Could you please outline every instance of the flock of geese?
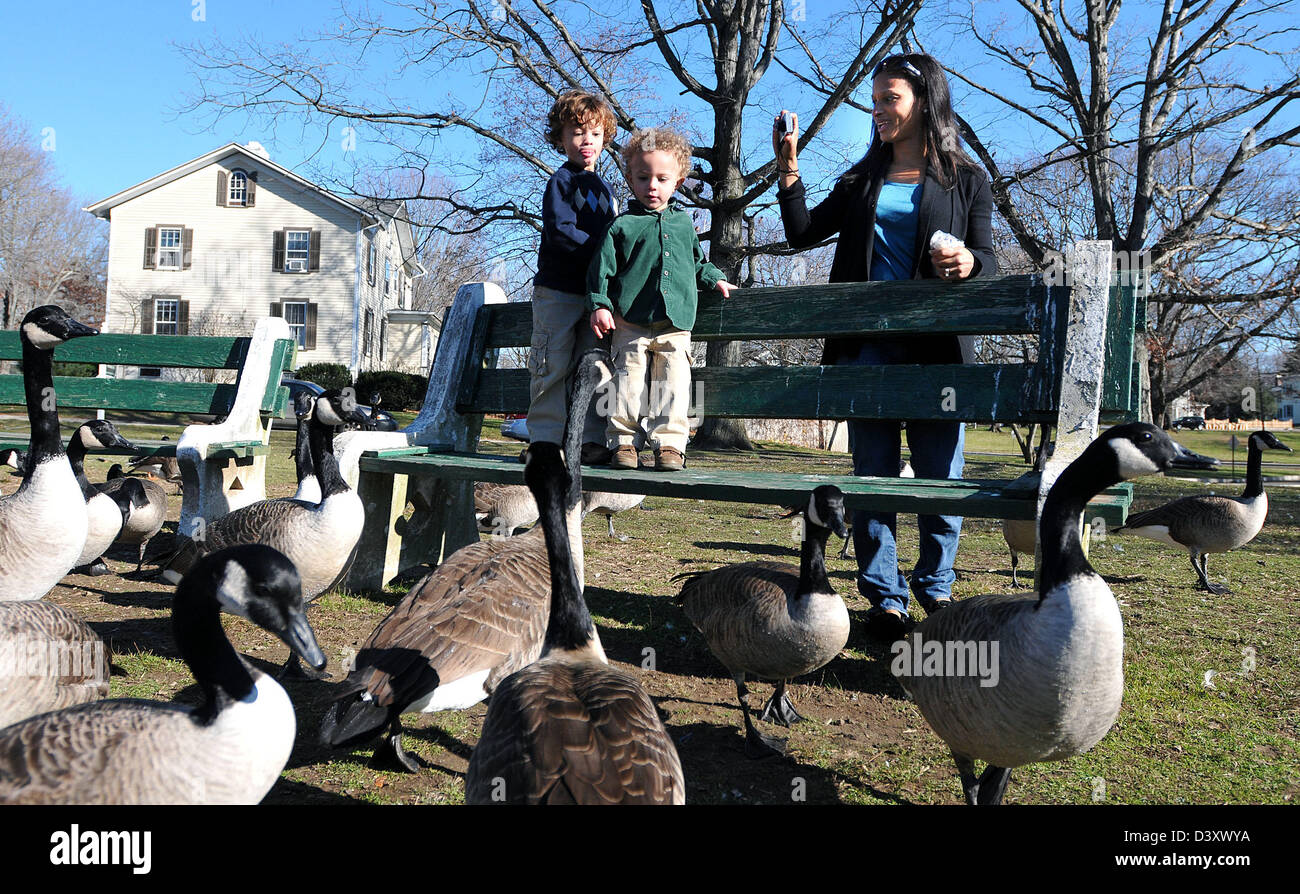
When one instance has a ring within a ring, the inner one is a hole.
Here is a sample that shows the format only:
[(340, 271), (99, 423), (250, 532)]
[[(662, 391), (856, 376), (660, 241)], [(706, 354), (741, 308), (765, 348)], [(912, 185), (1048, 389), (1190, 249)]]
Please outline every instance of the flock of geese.
[[(677, 748), (636, 675), (609, 665), (584, 597), (583, 515), (595, 510), (611, 516), (626, 507), (582, 491), (579, 443), (584, 409), (613, 372), (607, 355), (594, 350), (583, 357), (573, 378), (565, 445), (535, 444), (525, 454), (526, 501), (499, 488), (481, 492), (475, 506), (495, 531), (536, 525), (521, 536), (488, 538), (459, 550), (418, 581), (367, 638), (323, 718), (317, 736), (326, 747), (349, 748), (383, 737), (372, 764), (415, 772), (421, 763), (402, 747), (402, 714), (464, 709), (489, 700), (482, 734), (469, 762), (465, 798), (471, 803), (685, 803), (685, 786)], [(203, 694), (200, 706), (107, 698), (107, 661), (85, 662), (81, 673), (5, 679), (0, 690), (0, 803), (257, 803), (278, 780), (298, 732), (292, 702), (276, 679), (255, 669), (230, 645), (219, 619), (222, 611), (245, 618), (282, 639), (292, 654), (283, 672), (320, 676), (326, 663), (307, 616), (307, 605), (342, 576), (360, 538), (364, 508), (339, 471), (332, 438), (353, 414), (336, 391), (296, 402), (298, 492), (291, 498), (259, 502), (209, 522), (162, 561), (163, 574), (177, 586), (172, 615), (176, 645)], [(933, 643), (998, 642), (1000, 677), (992, 687), (972, 675), (895, 673), (952, 755), (968, 804), (1000, 804), (1012, 768), (1082, 754), (1106, 735), (1118, 715), (1123, 689), (1123, 630), (1117, 602), (1085, 556), (1079, 522), (1088, 499), (1120, 481), (1177, 468), (1211, 467), (1150, 424), (1132, 423), (1106, 430), (1059, 476), (1043, 508), (1037, 593), (987, 595), (961, 600), (919, 625), (914, 635)], [(105, 421), (83, 424), (64, 453), (52, 394), (51, 355), (58, 343), (97, 333), (51, 305), (29, 312), (20, 327), (31, 437), (22, 486), (0, 500), (0, 645), (38, 640), (78, 650), (99, 640), (76, 614), (41, 599), (67, 572), (94, 564), (114, 539), (145, 546), (161, 524), (166, 498), (156, 483), (117, 476), (99, 489), (87, 483), (81, 464), (87, 449), (130, 445)], [(787, 694), (787, 681), (823, 667), (844, 649), (850, 630), (849, 610), (828, 580), (824, 554), (830, 533), (848, 537), (842, 492), (823, 485), (799, 509), (805, 527), (799, 566), (759, 560), (686, 575), (677, 601), (735, 682), (750, 758), (782, 753), (785, 743), (759, 733), (749, 710), (746, 674), (776, 683), (759, 719), (787, 726), (802, 719)], [(1205, 586), (1204, 554), (1234, 548), (1257, 534), (1266, 512), (1258, 455), (1283, 445), (1264, 432), (1252, 436), (1247, 490), (1241, 499), (1191, 497), (1131, 518), (1127, 530), (1186, 547)]]

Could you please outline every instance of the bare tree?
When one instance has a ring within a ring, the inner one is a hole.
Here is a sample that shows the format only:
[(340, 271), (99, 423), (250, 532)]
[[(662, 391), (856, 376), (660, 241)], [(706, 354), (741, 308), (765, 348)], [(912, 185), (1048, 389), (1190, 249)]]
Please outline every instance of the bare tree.
[(14, 326), (31, 308), (67, 297), (63, 286), (71, 281), (102, 281), (106, 267), (107, 227), (80, 210), (81, 203), (59, 185), (51, 160), (55, 135), (46, 134), (44, 147), (33, 137), (30, 127), (0, 106), (0, 291), (4, 300), (0, 312), (0, 329)]
[[(1125, 270), (1143, 269), (1153, 327), (1151, 370), (1153, 410), (1158, 418), (1166, 400), (1203, 381), (1257, 337), (1276, 335), (1296, 304), (1296, 250), (1300, 243), (1300, 217), (1292, 152), (1300, 135), (1292, 104), (1300, 95), (1295, 53), (1294, 1), (1166, 0), (1159, 6), (1125, 4), (1126, 24), (1120, 26), (1120, 0), (1090, 0), (1075, 12), (1045, 0), (1017, 0), (1023, 21), (995, 29), (969, 15), (962, 29), (1008, 72), (1021, 79), (1021, 89), (996, 89), (954, 65), (950, 75), (1004, 105), (1018, 126), (1050, 142), (1050, 149), (1011, 160), (999, 156), (994, 133), (1007, 133), (1005, 114), (982, 134), (962, 120), (963, 135), (992, 175), (995, 202), (1020, 250), (1039, 268), (1050, 264), (1053, 251), (1079, 237), (1111, 240)], [(1062, 205), (1063, 192), (1075, 199)]]
[[(652, 0), (640, 0), (639, 16), (614, 5), (606, 12), (583, 3), (540, 0), (464, 0), (448, 4), (392, 4), (379, 15), (364, 7), (345, 11), (337, 25), (307, 49), (213, 44), (187, 49), (204, 86), (190, 106), (216, 115), (252, 115), (265, 122), (292, 121), (295, 114), (312, 123), (363, 129), (399, 150), (400, 165), (431, 173), (417, 196), (469, 216), (442, 228), (460, 234), (467, 219), (476, 231), (492, 233), (502, 255), (525, 256), (536, 247), (543, 184), (560, 161), (540, 137), (546, 109), (561, 92), (574, 88), (594, 89), (609, 98), (623, 131), (669, 123), (692, 132), (696, 165), (680, 195), (706, 215), (711, 260), (731, 277), (738, 277), (746, 256), (771, 252), (782, 243), (748, 244), (744, 215), (776, 182), (763, 113), (752, 163), (743, 151), (746, 109), (757, 86), (775, 61), (788, 76), (818, 87), (823, 95), (805, 115), (799, 151), (814, 142), (916, 16), (922, 0), (861, 0), (844, 12), (823, 16), (815, 33), (798, 20), (807, 6), (800, 0), (788, 16), (784, 0), (708, 0), (678, 5), (672, 18)], [(440, 98), (425, 109), (389, 99), (400, 75), (437, 71), (442, 78), (464, 73), (481, 78), (482, 91), (473, 103)], [(697, 447), (749, 447), (743, 426), (730, 420), (707, 419), (697, 437)], [(404, 67), (384, 83), (363, 85), (348, 75), (372, 53), (402, 58)], [(730, 364), (739, 360), (734, 345), (711, 343), (708, 362)], [(685, 108), (662, 101), (669, 88), (687, 98)], [(781, 34), (790, 34), (791, 47), (778, 57)], [(620, 180), (605, 159), (607, 180)]]

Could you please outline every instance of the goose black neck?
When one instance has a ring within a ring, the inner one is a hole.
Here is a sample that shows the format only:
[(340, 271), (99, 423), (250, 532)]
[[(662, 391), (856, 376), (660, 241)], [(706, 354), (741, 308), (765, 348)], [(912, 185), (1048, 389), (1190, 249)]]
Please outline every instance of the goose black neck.
[(1246, 498), (1256, 497), (1263, 493), (1262, 462), (1262, 450), (1257, 447), (1253, 438), (1249, 442), (1247, 469), (1246, 486), (1242, 496)]
[(90, 483), (84, 472), (84, 458), (86, 454), (86, 446), (81, 442), (80, 430), (71, 438), (66, 451), (70, 465), (80, 487), (84, 498), (88, 500), (99, 492)]
[(193, 572), (180, 582), (173, 603), (173, 632), (181, 656), (191, 670), (203, 693), (203, 702), (195, 712), (199, 722), (205, 725), (212, 722), (226, 704), (246, 698), (254, 687), (254, 680), (248, 668), (228, 640), (220, 623), (220, 609), (214, 594), (217, 583), (216, 578)]
[(300, 482), (314, 473), (314, 465), (311, 453), (310, 432), (310, 418), (299, 418), (297, 422), (297, 431), (295, 445), (295, 463), (297, 478)]
[(539, 507), (540, 519), (550, 567), (551, 587), (551, 608), (544, 643), (546, 649), (577, 650), (591, 642), (594, 632), (594, 625), (585, 601), (574, 565), (567, 532), (567, 522), (562, 488), (548, 485), (541, 493), (535, 493)]
[(30, 428), (30, 441), (28, 459), (29, 470), (33, 470), (41, 461), (64, 454), (59, 429), (59, 421), (52, 379), (52, 351), (37, 348), (24, 337), (22, 341), (25, 394)]
[(309, 429), (310, 455), (321, 486), (322, 503), (328, 497), (350, 490), (342, 475), (333, 452), (334, 431), (333, 427), (313, 420)]
[(580, 460), (581, 444), (586, 415), (595, 396), (600, 380), (599, 361), (593, 362), (584, 354), (575, 371), (565, 432), (564, 448), (566, 469), (569, 476), (569, 487), (565, 497), (565, 508), (570, 509), (581, 503), (581, 464)]
[(1052, 487), (1044, 504), (1040, 526), (1041, 554), (1042, 560), (1039, 566), (1039, 602), (1059, 584), (1076, 576), (1095, 573), (1084, 554), (1080, 531), (1080, 521), (1088, 501), (1103, 489), (1117, 483), (1119, 477), (1100, 475), (1086, 462), (1086, 453), (1062, 472)]
[(804, 536), (801, 548), (801, 556), (798, 595), (802, 596), (813, 593), (826, 593), (831, 591), (824, 559), (826, 544), (830, 533), (829, 529), (813, 523), (804, 518)]

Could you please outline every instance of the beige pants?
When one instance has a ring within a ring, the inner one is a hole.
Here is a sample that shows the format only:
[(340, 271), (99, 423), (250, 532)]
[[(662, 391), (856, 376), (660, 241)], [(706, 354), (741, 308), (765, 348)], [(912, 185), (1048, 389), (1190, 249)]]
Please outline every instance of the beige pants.
[[(585, 296), (561, 292), (547, 287), (535, 286), (533, 301), (533, 329), (528, 367), (530, 372), (530, 402), (527, 425), (531, 441), (562, 444), (567, 415), (567, 381), (582, 353), (599, 343), (590, 328)], [(594, 401), (585, 418), (583, 442), (603, 444), (605, 440), (606, 421), (598, 411), (599, 401)]]
[(647, 417), (646, 443), (652, 448), (671, 447), (684, 453), (689, 435), (690, 365), (690, 333), (686, 330), (658, 327), (649, 328), (630, 323), (616, 316), (611, 348), (616, 373), (615, 386), (608, 409), (609, 425), (607, 431), (609, 448), (637, 443), (641, 417)]

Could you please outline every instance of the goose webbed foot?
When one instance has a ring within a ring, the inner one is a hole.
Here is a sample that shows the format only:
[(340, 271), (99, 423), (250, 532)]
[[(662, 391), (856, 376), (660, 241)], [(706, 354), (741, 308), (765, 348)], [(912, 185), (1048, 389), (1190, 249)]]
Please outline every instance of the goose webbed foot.
[(785, 685), (783, 681), (777, 687), (766, 704), (760, 719), (765, 722), (773, 722), (788, 727), (795, 723), (805, 720), (805, 718), (797, 712), (785, 691)]
[(745, 755), (751, 759), (760, 759), (776, 756), (783, 756), (786, 752), (786, 742), (759, 733), (753, 724), (747, 702), (748, 691), (743, 682), (743, 676), (737, 678), (736, 682), (738, 698), (742, 711), (746, 734), (745, 743)]
[(303, 666), (297, 654), (292, 652), (276, 678), (282, 681), (287, 680), (309, 680), (316, 681), (332, 679), (332, 675), (323, 669), (319, 671), (313, 668)]
[(969, 806), (975, 806), (978, 802), (979, 787), (980, 783), (975, 771), (973, 760), (953, 754), (953, 758), (958, 770), (966, 802)]
[(988, 765), (978, 780), (977, 805), (1000, 805), (1004, 796), (1011, 770), (1006, 768)]
[(93, 562), (75, 569), (74, 572), (90, 576), (101, 576), (113, 573), (101, 557)]
[(1018, 581), (1018, 569), (1019, 563), (1017, 555), (1013, 551), (1012, 555), (1011, 572), (1011, 585), (1013, 589), (1019, 589), (1021, 586)]
[(1215, 595), (1223, 595), (1231, 593), (1230, 589), (1226, 586), (1212, 583), (1208, 576), (1208, 554), (1201, 554), (1200, 559), (1193, 555), (1191, 560), (1199, 579), (1196, 589), (1203, 590)]
[(372, 769), (396, 772), (418, 773), (424, 763), (416, 756), (405, 751), (402, 745), (402, 733), (399, 725), (374, 750), (369, 766)]

